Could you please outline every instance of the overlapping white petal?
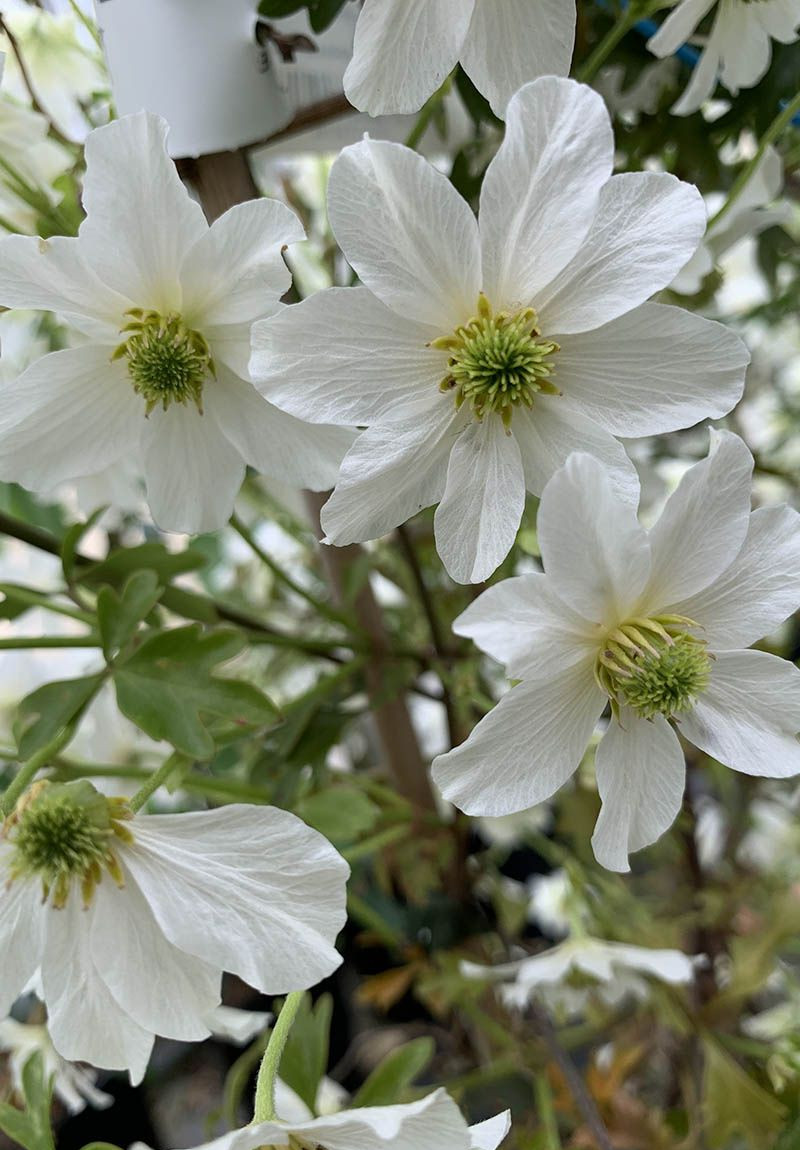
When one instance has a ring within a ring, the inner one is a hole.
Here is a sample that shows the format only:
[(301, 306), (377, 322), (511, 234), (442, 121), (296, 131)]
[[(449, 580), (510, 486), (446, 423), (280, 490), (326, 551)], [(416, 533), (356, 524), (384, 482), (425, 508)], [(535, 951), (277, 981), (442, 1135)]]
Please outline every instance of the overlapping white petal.
[(328, 214), (337, 242), (364, 284), (389, 308), (406, 318), (437, 328), (445, 336), (474, 311), (481, 285), (480, 250), (477, 224), (469, 207), (446, 177), (415, 152), (398, 144), (366, 139), (341, 151), (331, 170), (328, 191)]
[(344, 75), (344, 90), (352, 104), (373, 116), (415, 112), (439, 88), (455, 65), (470, 23), (474, 0), (445, 0), (433, 5), (424, 0), (366, 0), (356, 27), (352, 59)]
[(432, 772), (434, 782), (444, 797), (468, 814), (496, 816), (523, 810), (547, 799), (559, 789), (576, 770), (607, 700), (594, 681), (591, 655), (574, 666), (550, 672), (546, 665), (506, 694), (492, 711), (476, 725), (466, 742), (434, 760)]
[(638, 522), (634, 508), (616, 499), (608, 478), (601, 465), (589, 455), (574, 454), (549, 482), (542, 496), (537, 521), (540, 546), (546, 571), (558, 596), (583, 617), (597, 624), (615, 621), (632, 607), (645, 587), (650, 574), (651, 558), (647, 534)]
[(481, 190), (480, 221), (483, 262), (483, 288), (495, 308), (513, 308), (535, 304), (538, 295), (575, 255), (588, 233), (597, 210), (601, 189), (611, 175), (613, 160), (613, 133), (607, 110), (600, 96), (589, 87), (547, 76), (517, 91), (509, 106), (504, 143), (489, 166)]
[(759, 650), (715, 652), (709, 687), (698, 698), (692, 711), (681, 717), (680, 728), (687, 738), (702, 750), (726, 765), (745, 774), (777, 778), (800, 774), (800, 670), (788, 661)]
[(475, 0), (474, 9), (460, 56), (463, 67), (475, 85), (487, 98), (495, 114), (503, 118), (510, 99), (521, 86), (539, 76), (550, 75), (565, 76), (569, 73), (575, 34), (576, 12), (572, 0), (506, 0), (501, 6), (490, 0)]
[(598, 790), (603, 804), (592, 839), (593, 850), (598, 861), (608, 869), (624, 872), (630, 870), (628, 854), (652, 844), (672, 825), (681, 808), (685, 783), (685, 759), (677, 737), (661, 714), (647, 722), (629, 708), (622, 708), (619, 721), (612, 721), (598, 747), (595, 759)]

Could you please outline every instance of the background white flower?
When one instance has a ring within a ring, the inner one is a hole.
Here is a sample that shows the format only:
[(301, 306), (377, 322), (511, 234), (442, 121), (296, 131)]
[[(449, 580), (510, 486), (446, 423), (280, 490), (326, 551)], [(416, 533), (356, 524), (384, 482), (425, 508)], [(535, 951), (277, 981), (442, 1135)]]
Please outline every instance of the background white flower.
[(300, 222), (285, 205), (263, 198), (232, 208), (209, 228), (199, 205), (188, 196), (165, 149), (166, 123), (143, 112), (94, 131), (87, 141), (84, 204), (88, 213), (77, 239), (10, 237), (0, 241), (0, 301), (5, 305), (58, 311), (86, 336), (84, 345), (48, 354), (0, 390), (0, 475), (39, 491), (101, 470), (134, 452), (139, 455), (154, 519), (163, 529), (196, 532), (220, 528), (228, 517), (247, 465), (288, 482), (321, 490), (332, 484), (351, 435), (339, 428), (310, 428), (264, 402), (248, 380), (250, 322), (277, 309), (291, 278), (281, 256), (283, 246), (304, 236)]
[(645, 999), (651, 991), (646, 976), (674, 985), (686, 985), (693, 981), (695, 965), (701, 960), (674, 949), (654, 949), (578, 935), (545, 952), (496, 966), (462, 963), (462, 970), (468, 977), (489, 979), (500, 983), (499, 994), (506, 1006), (522, 1010), (535, 997), (539, 997), (561, 1014), (568, 1016), (583, 1012), (593, 996), (612, 1008), (630, 997)]
[(9, 1017), (0, 1021), (0, 1050), (7, 1054), (13, 1089), (22, 1097), (23, 1091), (23, 1070), (29, 1059), (38, 1052), (42, 1056), (45, 1078), (52, 1078), (54, 1094), (72, 1115), (80, 1113), (88, 1104), (97, 1109), (104, 1109), (112, 1104), (114, 1100), (112, 1096), (100, 1090), (96, 1085), (97, 1075), (93, 1070), (70, 1063), (61, 1057), (54, 1048), (46, 1026), (42, 1024), (23, 1023)]
[[(754, 86), (766, 74), (771, 58), (771, 38), (786, 44), (796, 40), (800, 21), (800, 0), (718, 0), (712, 27), (703, 51), (684, 93), (672, 108), (673, 114), (686, 115), (697, 110), (713, 93), (718, 79), (733, 96), (741, 89)], [(713, 7), (715, 0), (681, 0), (646, 45), (660, 58), (670, 55), (688, 40), (703, 18)]]
[[(0, 938), (6, 957), (0, 975), (0, 1010), (6, 1010), (41, 966), (41, 992), (54, 1045), (63, 1057), (111, 1069), (128, 1069), (134, 1082), (143, 1076), (155, 1034), (194, 1042), (210, 1035), (213, 1009), (219, 1004), (221, 971), (231, 971), (263, 993), (277, 994), (314, 985), (340, 964), (334, 941), (345, 920), (345, 884), (350, 868), (328, 842), (290, 813), (275, 808), (232, 805), (208, 812), (126, 818), (124, 800), (105, 800), (87, 783), (45, 786), (25, 799), (0, 845)], [(66, 842), (53, 828), (71, 827), (63, 857), (57, 844)]]
[(477, 88), (487, 97), (495, 114), (502, 117), (512, 94), (525, 83), (543, 75), (566, 75), (569, 71), (574, 41), (576, 12), (573, 0), (466, 0), (366, 0), (356, 28), (352, 60), (344, 76), (345, 93), (356, 107), (373, 115), (415, 112), (438, 89), (459, 61)]
[(638, 437), (685, 426), (728, 411), (741, 394), (747, 353), (739, 338), (720, 325), (675, 308), (644, 302), (667, 284), (698, 246), (706, 220), (698, 190), (663, 172), (613, 175), (613, 135), (606, 107), (594, 91), (571, 81), (548, 77), (525, 86), (510, 102), (505, 140), (488, 169), (481, 194), (480, 231), (468, 206), (445, 177), (409, 149), (368, 139), (343, 151), (330, 172), (329, 215), (337, 240), (365, 287), (326, 290), (255, 325), (251, 370), (264, 396), (291, 414), (312, 421), (368, 426), (345, 457), (334, 494), (321, 516), (330, 543), (344, 544), (380, 536), (434, 502), (437, 549), (454, 580), (480, 582), (494, 571), (513, 545), (528, 490), (537, 494), (573, 450), (589, 451), (603, 461), (617, 490), (631, 500), (638, 490), (633, 467), (615, 436)]
[(719, 761), (750, 776), (786, 777), (800, 772), (800, 671), (789, 662), (760, 651), (742, 650), (784, 620), (800, 601), (800, 516), (786, 505), (750, 512), (751, 453), (736, 435), (714, 435), (709, 456), (688, 471), (650, 532), (639, 525), (632, 507), (618, 500), (600, 464), (589, 456), (576, 454), (551, 480), (541, 498), (537, 526), (546, 575), (525, 575), (494, 585), (461, 615), (454, 629), (506, 664), (508, 676), (522, 679), (475, 728), (465, 743), (434, 761), (433, 778), (445, 797), (470, 814), (502, 814), (548, 799), (574, 772), (610, 698), (613, 715), (596, 754), (597, 784), (603, 804), (592, 841), (597, 859), (609, 869), (629, 870), (628, 853), (653, 843), (674, 821), (683, 800), (685, 761), (673, 723), (688, 740)]

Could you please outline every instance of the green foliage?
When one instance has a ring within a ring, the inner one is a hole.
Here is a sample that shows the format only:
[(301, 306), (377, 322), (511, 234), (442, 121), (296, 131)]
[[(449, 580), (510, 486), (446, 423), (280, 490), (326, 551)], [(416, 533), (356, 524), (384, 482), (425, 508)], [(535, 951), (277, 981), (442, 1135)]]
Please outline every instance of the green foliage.
[(708, 1039), (703, 1044), (705, 1067), (703, 1098), (705, 1126), (709, 1144), (713, 1150), (727, 1150), (736, 1135), (743, 1135), (750, 1150), (772, 1150), (776, 1136), (784, 1128), (786, 1109), (780, 1102), (755, 1082), (722, 1048), (718, 1042)]
[(72, 723), (76, 722), (102, 684), (104, 676), (97, 674), (76, 679), (52, 682), (39, 688), (24, 698), (19, 706), (14, 724), (14, 732), (21, 758), (27, 759), (51, 742)]
[(297, 1094), (312, 1112), (316, 1113), (316, 1100), (319, 1084), (327, 1069), (333, 1004), (331, 996), (324, 993), (313, 1005), (310, 994), (305, 994), (292, 1027), (280, 1063), (280, 1076)]
[(151, 737), (168, 741), (178, 750), (198, 760), (208, 759), (214, 754), (215, 743), (206, 721), (210, 717), (219, 717), (247, 727), (261, 727), (273, 724), (277, 717), (276, 708), (258, 688), (240, 680), (219, 677), (213, 673), (215, 668), (241, 652), (244, 646), (244, 638), (236, 631), (220, 629), (204, 635), (201, 626), (192, 625), (158, 633), (145, 640), (141, 646), (115, 663), (113, 675), (120, 710)]
[(407, 1100), (408, 1091), (414, 1082), (428, 1067), (434, 1056), (435, 1046), (433, 1039), (426, 1037), (420, 1037), (409, 1042), (388, 1054), (368, 1077), (351, 1102), (351, 1106), (358, 1107), (390, 1105)]
[(334, 784), (327, 789), (300, 800), (296, 805), (295, 811), (302, 819), (340, 847), (353, 843), (373, 828), (380, 817), (380, 808), (361, 790), (354, 786)]
[(280, 19), (307, 8), (310, 25), (313, 31), (319, 33), (325, 30), (334, 20), (347, 0), (261, 0), (258, 7), (259, 14), (268, 19)]
[(81, 568), (81, 583), (90, 587), (104, 584), (119, 585), (133, 572), (146, 569), (155, 573), (160, 583), (165, 584), (178, 575), (194, 571), (205, 564), (205, 557), (190, 547), (180, 552), (171, 552), (161, 543), (150, 542), (129, 548), (120, 548), (114, 551), (105, 559)]
[(23, 1068), (22, 1079), (24, 1110), (20, 1110), (8, 1103), (0, 1102), (0, 1129), (15, 1143), (27, 1150), (56, 1150), (51, 1127), (51, 1110), (53, 1083), (45, 1074), (44, 1059), (41, 1051), (36, 1051), (29, 1058)]
[(145, 619), (160, 598), (161, 590), (156, 573), (149, 568), (134, 572), (129, 578), (119, 594), (110, 586), (101, 587), (97, 599), (97, 610), (98, 624), (106, 659), (111, 659), (115, 652), (125, 647), (133, 637), (141, 621)]

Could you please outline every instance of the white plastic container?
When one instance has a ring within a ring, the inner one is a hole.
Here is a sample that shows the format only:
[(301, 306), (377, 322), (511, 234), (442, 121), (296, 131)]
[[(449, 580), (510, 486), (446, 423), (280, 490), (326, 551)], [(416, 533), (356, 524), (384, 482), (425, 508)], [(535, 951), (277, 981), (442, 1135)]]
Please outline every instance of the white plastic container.
[(284, 127), (294, 115), (291, 99), (278, 80), (273, 59), (256, 43), (256, 0), (94, 0), (109, 67), (116, 106), (120, 116), (143, 109), (161, 114), (170, 124), (169, 149), (174, 157), (192, 156), (234, 149), (260, 141)]

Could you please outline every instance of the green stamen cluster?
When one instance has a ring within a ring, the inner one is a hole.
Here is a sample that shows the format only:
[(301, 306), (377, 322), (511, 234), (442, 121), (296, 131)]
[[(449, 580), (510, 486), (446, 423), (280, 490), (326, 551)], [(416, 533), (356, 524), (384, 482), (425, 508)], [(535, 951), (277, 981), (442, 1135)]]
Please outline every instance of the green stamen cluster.
[(691, 619), (676, 615), (664, 615), (650, 618), (634, 618), (616, 628), (608, 634), (596, 661), (595, 678), (602, 690), (610, 697), (613, 714), (618, 715), (620, 704), (629, 706), (649, 720), (659, 713), (669, 718), (690, 708), (697, 696), (705, 690), (709, 682), (711, 657), (704, 641), (695, 637), (686, 629), (698, 626)]
[(52, 905), (58, 909), (64, 906), (75, 883), (79, 884), (84, 904), (88, 905), (105, 869), (120, 887), (125, 883), (115, 848), (115, 841), (132, 842), (134, 838), (124, 822), (132, 817), (126, 800), (103, 796), (87, 781), (65, 784), (37, 783), (22, 797), (2, 829), (13, 848), (10, 869), (11, 881), (21, 878), (39, 877), (45, 900), (52, 894)]
[(531, 409), (536, 393), (559, 395), (559, 390), (550, 380), (553, 370), (552, 357), (559, 349), (559, 344), (540, 338), (535, 309), (527, 308), (515, 314), (504, 312), (494, 314), (486, 297), (481, 292), (476, 316), (454, 331), (453, 335), (433, 340), (431, 346), (449, 352), (448, 372), (439, 387), (444, 392), (454, 390), (457, 409), (467, 402), (479, 421), (488, 413), (499, 413), (506, 428), (510, 428), (514, 407), (521, 404)]
[(126, 313), (131, 319), (120, 331), (128, 336), (115, 350), (112, 359), (128, 358), (128, 371), (136, 392), (144, 397), (147, 415), (160, 404), (165, 411), (173, 403), (193, 403), (202, 414), (202, 388), (209, 375), (215, 377), (215, 367), (208, 343), (201, 333), (188, 328), (180, 316), (172, 313), (166, 315), (136, 308)]

